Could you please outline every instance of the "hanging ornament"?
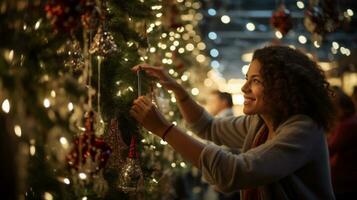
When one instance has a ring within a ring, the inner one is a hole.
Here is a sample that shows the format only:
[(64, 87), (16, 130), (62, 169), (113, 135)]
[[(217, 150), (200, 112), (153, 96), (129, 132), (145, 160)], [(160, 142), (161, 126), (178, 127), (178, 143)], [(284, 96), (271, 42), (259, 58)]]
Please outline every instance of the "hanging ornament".
[(85, 25), (91, 19), (96, 19), (92, 17), (94, 13), (97, 13), (98, 9), (96, 9), (95, 0), (70, 0), (72, 1), (64, 0), (48, 0), (48, 2), (45, 6), (45, 10), (47, 18), (48, 18), (56, 31), (72, 32), (79, 28), (80, 24), (78, 20), (80, 18), (82, 18), (82, 22), (85, 21), (87, 22), (82, 24)]
[(118, 50), (117, 46), (111, 33), (108, 31), (103, 30), (103, 26), (100, 26), (94, 38), (90, 48), (89, 51), (90, 54), (96, 54), (99, 56), (105, 57), (113, 53), (118, 52)]
[(128, 193), (131, 192), (135, 192), (139, 191), (143, 181), (143, 176), (142, 171), (140, 167), (139, 160), (139, 154), (137, 148), (137, 144), (136, 137), (134, 134), (131, 139), (131, 141), (129, 155), (121, 171), (118, 182), (118, 188), (124, 192)]
[(274, 13), (273, 11), (273, 14), (270, 20), (271, 25), (276, 29), (283, 35), (285, 35), (292, 29), (293, 25), (291, 15), (289, 10), (287, 9), (286, 8), (284, 4), (282, 3)]
[[(79, 136), (79, 137), (75, 139), (74, 143), (74, 147), (70, 153), (67, 157), (68, 163), (72, 168), (79, 169), (85, 164), (87, 160), (93, 161), (94, 163), (97, 158), (99, 162), (98, 166), (96, 166), (94, 171), (90, 170), (90, 173), (96, 173), (106, 165), (108, 159), (110, 154), (111, 154), (111, 150), (109, 146), (101, 139), (96, 137), (94, 133), (94, 112), (90, 111), (86, 113), (85, 120), (85, 129), (84, 133)], [(99, 155), (98, 159), (96, 156), (97, 152)]]
[(117, 170), (121, 169), (125, 161), (125, 153), (127, 152), (128, 148), (127, 144), (125, 143), (123, 139), (122, 134), (119, 128), (119, 124), (117, 119), (111, 119), (109, 127), (108, 134), (105, 135), (105, 140), (112, 150), (112, 153), (108, 161), (108, 168)]
[(77, 40), (70, 40), (72, 41), (67, 41), (65, 47), (65, 52), (67, 52), (68, 57), (65, 61), (65, 66), (70, 68), (76, 71), (81, 70), (84, 68), (84, 59), (82, 50), (80, 44)]
[(335, 31), (340, 25), (343, 18), (341, 14), (339, 13), (338, 8), (337, 2), (334, 0), (327, 0), (323, 1), (313, 0), (315, 1), (310, 0), (310, 7), (305, 11), (304, 24), (305, 28), (311, 33), (313, 34), (313, 40), (321, 43), (323, 37), (328, 33)]

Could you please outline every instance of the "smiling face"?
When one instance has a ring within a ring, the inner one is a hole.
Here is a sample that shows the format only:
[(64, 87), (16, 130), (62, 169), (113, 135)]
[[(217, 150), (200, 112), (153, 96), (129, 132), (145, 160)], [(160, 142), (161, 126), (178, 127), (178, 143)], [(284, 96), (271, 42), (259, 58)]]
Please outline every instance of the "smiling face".
[(262, 76), (260, 74), (261, 65), (258, 60), (253, 60), (250, 65), (249, 69), (246, 76), (246, 82), (243, 86), (242, 89), (243, 94), (244, 92), (244, 105), (243, 112), (248, 115), (259, 114), (264, 114), (268, 113), (267, 110), (266, 103), (264, 102), (263, 93), (264, 89)]

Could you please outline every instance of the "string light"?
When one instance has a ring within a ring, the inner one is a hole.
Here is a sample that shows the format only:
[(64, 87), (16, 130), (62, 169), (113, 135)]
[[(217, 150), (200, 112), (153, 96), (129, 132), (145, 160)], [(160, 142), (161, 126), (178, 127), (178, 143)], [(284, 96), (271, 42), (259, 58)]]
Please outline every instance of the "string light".
[(36, 149), (34, 145), (31, 145), (30, 148), (30, 155), (34, 156), (36, 152)]
[(346, 11), (349, 16), (351, 17), (355, 14), (354, 13), (352, 9), (347, 9), (347, 11)]
[(307, 38), (303, 35), (301, 35), (298, 37), (298, 41), (302, 44), (305, 44), (307, 42)]
[(51, 193), (47, 192), (45, 192), (43, 196), (44, 199), (47, 200), (53, 200), (53, 195)]
[(50, 94), (51, 96), (51, 97), (55, 98), (56, 97), (56, 93), (53, 89)]
[(214, 32), (209, 32), (209, 33), (208, 35), (209, 39), (213, 40), (217, 39), (217, 34)]
[(194, 45), (192, 43), (188, 43), (186, 46), (186, 50), (191, 51), (194, 49)]
[(197, 88), (192, 88), (191, 90), (191, 94), (197, 96), (199, 93), (199, 89)]
[(254, 31), (255, 29), (255, 25), (251, 22), (250, 22), (246, 24), (246, 27), (248, 31)]
[(283, 36), (281, 32), (280, 31), (276, 31), (275, 34), (275, 36), (279, 39), (281, 39)]
[(332, 46), (334, 49), (338, 49), (339, 48), (339, 44), (338, 43), (334, 41), (333, 43), (332, 41)]
[(39, 29), (42, 19), (39, 19), (36, 23), (34, 27), (35, 27), (35, 30)]
[(176, 163), (171, 163), (171, 167), (174, 168), (176, 167)]
[(178, 52), (181, 54), (185, 52), (185, 49), (181, 47), (181, 48), (178, 49)]
[(62, 145), (63, 148), (66, 149), (70, 146), (69, 145), (67, 139), (65, 137), (61, 137), (60, 140), (59, 140)]
[(186, 163), (185, 162), (181, 162), (180, 165), (182, 168), (186, 168)]
[(318, 41), (314, 41), (313, 43), (316, 48), (319, 48), (320, 46), (319, 42)]
[(226, 24), (230, 23), (231, 20), (229, 16), (227, 15), (223, 15), (221, 18), (222, 23)]
[(67, 106), (68, 111), (72, 111), (74, 108), (74, 106), (72, 102), (69, 102)]
[(9, 113), (10, 111), (10, 107), (11, 109), (10, 103), (8, 99), (5, 99), (2, 104), (2, 109), (5, 113)]
[(303, 9), (305, 5), (304, 4), (302, 1), (297, 1), (296, 4), (299, 9)]
[(78, 175), (80, 179), (84, 180), (85, 178), (86, 180), (87, 176), (86, 174), (82, 172), (83, 173), (79, 173), (79, 175)]
[(64, 178), (63, 181), (65, 184), (69, 185), (70, 184), (70, 180), (68, 178)]
[(22, 133), (21, 127), (19, 125), (15, 125), (14, 128), (15, 135), (18, 135), (16, 136), (21, 137)]
[(45, 98), (43, 102), (43, 104), (45, 108), (49, 108), (50, 106), (50, 102), (48, 98)]

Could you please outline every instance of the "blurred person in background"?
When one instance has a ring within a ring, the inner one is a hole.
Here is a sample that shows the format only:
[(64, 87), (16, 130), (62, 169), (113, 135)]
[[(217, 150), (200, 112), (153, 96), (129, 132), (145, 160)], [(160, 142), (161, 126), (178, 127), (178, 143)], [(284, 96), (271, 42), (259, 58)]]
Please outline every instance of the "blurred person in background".
[(344, 200), (357, 198), (357, 161), (356, 157), (357, 153), (357, 120), (356, 111), (352, 99), (338, 87), (333, 88), (335, 95), (333, 98), (333, 102), (337, 112), (336, 113), (337, 121), (328, 138), (328, 144), (329, 148), (331, 169), (332, 183), (337, 200)]
[(233, 103), (232, 96), (231, 94), (226, 92), (222, 92), (218, 90), (215, 90), (211, 92), (209, 98), (208, 97), (207, 109), (210, 114), (216, 117), (227, 117), (234, 116), (233, 107)]

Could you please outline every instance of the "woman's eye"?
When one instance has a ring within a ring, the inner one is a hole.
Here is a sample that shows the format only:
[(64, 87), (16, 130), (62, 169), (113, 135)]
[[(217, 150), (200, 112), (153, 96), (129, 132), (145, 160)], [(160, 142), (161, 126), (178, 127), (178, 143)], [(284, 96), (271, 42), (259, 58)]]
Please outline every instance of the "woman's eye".
[(256, 83), (261, 83), (261, 81), (257, 79), (253, 79), (253, 82)]

